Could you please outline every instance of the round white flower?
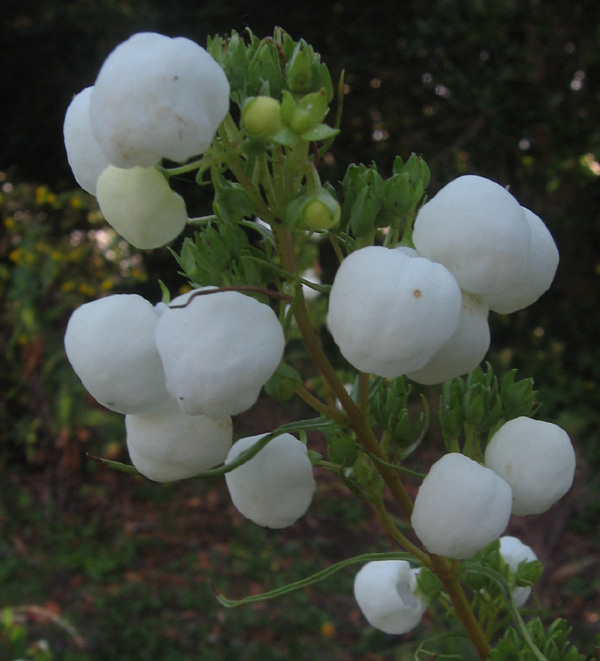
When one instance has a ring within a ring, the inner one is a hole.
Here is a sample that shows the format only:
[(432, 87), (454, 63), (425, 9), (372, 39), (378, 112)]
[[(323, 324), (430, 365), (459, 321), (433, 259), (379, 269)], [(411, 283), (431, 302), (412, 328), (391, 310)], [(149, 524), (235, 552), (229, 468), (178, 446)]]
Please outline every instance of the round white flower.
[(336, 275), (330, 294), (327, 323), (334, 339), (346, 359), (361, 371), (391, 378), (419, 369), (449, 340), (457, 326), (461, 308), (461, 293), (456, 281), (446, 268), (421, 257), (412, 257), (401, 251), (374, 246), (355, 251), (344, 260)]
[[(532, 562), (537, 560), (537, 556), (531, 548), (521, 542), (518, 538), (506, 535), (500, 538), (500, 553), (502, 557), (511, 570), (516, 573), (519, 566), (522, 562)], [(512, 594), (515, 605), (519, 608), (525, 604), (531, 593), (531, 587), (525, 586), (517, 586), (512, 589)]]
[(531, 243), (526, 262), (526, 273), (519, 287), (507, 290), (495, 299), (490, 298), (489, 303), (491, 309), (499, 313), (506, 314), (525, 308), (535, 302), (550, 286), (554, 278), (559, 261), (559, 254), (555, 243), (549, 231), (543, 221), (531, 211), (523, 207), (523, 211), (528, 222), (531, 234)]
[(442, 383), (449, 379), (468, 373), (477, 367), (483, 359), (489, 347), (490, 341), (490, 334), (488, 322), (488, 306), (481, 298), (462, 291), (462, 306), (457, 328), (451, 337), (432, 357), (421, 369), (406, 375), (420, 384), (429, 385)]
[(73, 98), (66, 111), (63, 127), (64, 140), (68, 161), (76, 181), (83, 189), (91, 194), (96, 196), (96, 183), (101, 173), (110, 164), (92, 132), (89, 111), (89, 103), (93, 87), (88, 87), (81, 91)]
[(101, 174), (97, 182), (97, 197), (100, 208), (106, 220), (123, 238), (136, 247), (142, 249), (151, 249), (160, 247), (173, 240), (183, 231), (188, 218), (185, 203), (182, 197), (173, 191), (164, 177), (154, 168), (144, 168), (138, 167), (123, 169), (110, 165)]
[(511, 514), (511, 487), (495, 473), (462, 454), (451, 453), (445, 455), (434, 464), (420, 486), (415, 502), (411, 522), (417, 536), (430, 552), (451, 558), (464, 559), (472, 557), (476, 552), (500, 537), (507, 525)]
[[(277, 529), (290, 526), (306, 513), (311, 503), (316, 486), (312, 465), (308, 457), (306, 446), (290, 434), (283, 434), (273, 439), (250, 460), (225, 474), (226, 482), (233, 503), (242, 515), (261, 526)], [(244, 450), (248, 449), (266, 435), (262, 434), (238, 440), (230, 450), (225, 463), (230, 465)]]
[(372, 561), (363, 566), (356, 576), (354, 583), (354, 594), (361, 611), (371, 626), (388, 634), (405, 634), (417, 626), (421, 621), (426, 605), (422, 598), (416, 594), (418, 569), (412, 569), (407, 561), (387, 560), (383, 561)]
[(72, 313), (67, 326), (64, 341), (67, 356), (73, 368), (87, 389), (101, 405), (121, 413), (138, 413), (156, 406), (168, 397), (161, 361), (155, 345), (154, 334), (158, 318), (151, 303), (136, 294), (118, 294), (105, 297), (82, 305)]
[(493, 436), (485, 450), (485, 465), (500, 476), (511, 485), (513, 501), (512, 510), (514, 514), (520, 515), (539, 514), (545, 512), (569, 490), (573, 482), (576, 463), (575, 453), (568, 434), (558, 426), (554, 424), (525, 417), (519, 417), (505, 423)]
[(155, 165), (164, 157), (180, 163), (204, 152), (210, 144), (219, 125), (227, 113), (229, 106), (229, 84), (223, 71), (217, 63), (201, 46), (183, 37), (172, 38), (154, 33), (137, 33), (120, 45), (106, 58), (95, 83), (90, 106), (91, 122), (94, 134), (110, 163), (121, 168), (137, 166), (148, 167)]
[(174, 299), (160, 317), (156, 329), (156, 341), (165, 372), (168, 391), (186, 414), (202, 414), (220, 418), (243, 412), (255, 403), (262, 387), (274, 372), (282, 359), (285, 342), (283, 330), (275, 314), (270, 307), (238, 292), (228, 291), (205, 295), (195, 295), (195, 290)]
[(189, 478), (223, 463), (232, 444), (232, 423), (230, 418), (214, 420), (205, 416), (189, 416), (182, 413), (175, 401), (168, 397), (161, 405), (146, 412), (125, 417), (127, 447), (133, 464), (141, 474), (154, 481), (165, 482)]
[(414, 225), (413, 240), (417, 251), (422, 255), (445, 266), (455, 277), (462, 290), (480, 295), (487, 300), (501, 300), (506, 293), (522, 286), (527, 276), (527, 263), (531, 240), (531, 232), (523, 210), (515, 198), (503, 187), (483, 177), (468, 175), (457, 178), (442, 189), (420, 209)]

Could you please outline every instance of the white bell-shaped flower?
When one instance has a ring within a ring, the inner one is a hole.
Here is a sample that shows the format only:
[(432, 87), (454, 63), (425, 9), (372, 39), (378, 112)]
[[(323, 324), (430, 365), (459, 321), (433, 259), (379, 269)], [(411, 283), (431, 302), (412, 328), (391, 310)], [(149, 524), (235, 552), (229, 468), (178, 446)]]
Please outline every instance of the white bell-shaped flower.
[(72, 313), (67, 326), (64, 341), (67, 356), (73, 368), (89, 392), (101, 405), (120, 413), (139, 413), (157, 405), (168, 397), (162, 365), (154, 340), (154, 333), (158, 318), (152, 304), (137, 294), (116, 294), (83, 304)]
[(462, 290), (480, 295), (487, 300), (501, 300), (506, 293), (522, 286), (527, 276), (527, 263), (531, 240), (531, 232), (523, 210), (517, 201), (505, 188), (483, 177), (468, 175), (457, 178), (443, 188), (421, 208), (415, 221), (413, 236), (414, 245), (420, 254), (445, 266), (455, 277)]
[(255, 403), (262, 387), (274, 372), (282, 359), (285, 342), (283, 330), (276, 315), (269, 306), (241, 293), (228, 291), (198, 296), (195, 290), (174, 299), (161, 315), (156, 328), (156, 341), (165, 372), (168, 391), (177, 402), (182, 411), (190, 415), (203, 414), (215, 418), (222, 418), (243, 412)]
[(214, 420), (205, 416), (189, 416), (183, 413), (172, 398), (168, 397), (165, 401), (157, 407), (143, 413), (125, 416), (127, 446), (132, 463), (142, 475), (154, 481), (165, 482), (189, 478), (223, 463), (232, 445), (232, 423), (230, 418)]
[(529, 253), (526, 262), (526, 273), (519, 287), (506, 290), (501, 296), (489, 299), (490, 309), (503, 314), (507, 314), (524, 308), (535, 302), (550, 286), (554, 278), (559, 261), (559, 253), (553, 238), (543, 221), (530, 210), (523, 207), (523, 211), (528, 222), (531, 234), (531, 241)]
[(483, 359), (489, 347), (490, 341), (490, 334), (488, 322), (489, 307), (481, 298), (462, 291), (462, 306), (457, 328), (451, 337), (432, 357), (421, 369), (414, 372), (409, 372), (407, 376), (420, 384), (429, 385), (442, 383), (449, 379), (463, 375), (475, 369)]
[(422, 598), (416, 594), (418, 569), (411, 569), (408, 562), (400, 560), (369, 561), (356, 575), (354, 583), (354, 595), (361, 611), (371, 626), (388, 634), (404, 634), (412, 630), (419, 624), (427, 605)]
[(191, 40), (182, 37), (172, 38), (154, 33), (138, 33), (119, 45), (106, 59), (95, 82), (90, 108), (91, 122), (94, 134), (110, 163), (121, 168), (155, 166), (163, 157), (179, 163), (206, 151), (229, 108), (229, 84), (222, 69), (206, 50)]
[[(225, 474), (226, 482), (233, 504), (243, 516), (260, 526), (278, 529), (290, 526), (306, 513), (311, 503), (316, 486), (313, 474), (313, 469), (305, 445), (290, 434), (283, 434), (273, 439), (250, 460)], [(244, 451), (250, 448), (266, 435), (262, 434), (238, 440), (230, 450), (225, 463), (230, 464)]]
[(134, 246), (141, 249), (152, 249), (160, 247), (175, 239), (183, 230), (188, 218), (184, 199), (173, 191), (164, 177), (154, 168), (135, 167), (128, 169), (117, 168), (111, 165), (101, 173), (96, 186), (98, 203), (106, 221), (125, 239)]
[(391, 378), (419, 369), (448, 341), (457, 328), (461, 307), (461, 292), (454, 278), (445, 267), (418, 256), (412, 257), (401, 251), (378, 246), (369, 246), (351, 253), (341, 264), (331, 288), (327, 321), (331, 334), (346, 359), (361, 371)]
[(484, 547), (499, 538), (506, 527), (510, 518), (512, 498), (510, 485), (497, 474), (462, 454), (451, 452), (435, 462), (419, 488), (415, 501), (411, 522), (417, 536), (430, 552), (455, 559), (468, 559)]
[(512, 513), (519, 515), (539, 514), (546, 511), (564, 495), (572, 486), (576, 464), (575, 452), (568, 434), (561, 428), (554, 424), (522, 416), (508, 421), (494, 434), (485, 451), (485, 465), (504, 479), (512, 488)]
[[(512, 571), (516, 573), (519, 566), (522, 562), (532, 562), (538, 559), (532, 548), (522, 543), (517, 537), (507, 535), (500, 538), (500, 553), (503, 559)], [(531, 594), (531, 587), (527, 586), (515, 586), (512, 590), (513, 599), (517, 608), (522, 607), (526, 602)]]
[(89, 112), (89, 104), (93, 87), (87, 87), (74, 97), (68, 107), (64, 118), (63, 131), (64, 140), (68, 161), (77, 183), (87, 192), (96, 196), (96, 183), (101, 173), (109, 164), (108, 160), (97, 141), (92, 131)]

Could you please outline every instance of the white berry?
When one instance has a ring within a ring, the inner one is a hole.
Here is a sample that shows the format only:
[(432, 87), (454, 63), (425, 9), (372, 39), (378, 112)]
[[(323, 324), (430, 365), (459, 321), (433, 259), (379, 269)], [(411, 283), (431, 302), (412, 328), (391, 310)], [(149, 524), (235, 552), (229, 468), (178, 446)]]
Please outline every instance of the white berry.
[(540, 514), (546, 511), (569, 490), (573, 482), (576, 463), (575, 453), (568, 434), (558, 425), (522, 416), (506, 422), (493, 436), (485, 450), (485, 465), (500, 476), (511, 485), (513, 497), (512, 512), (518, 515)]
[[(500, 538), (500, 553), (503, 559), (512, 571), (516, 573), (519, 566), (522, 562), (532, 562), (538, 559), (532, 548), (522, 543), (517, 537), (507, 535)], [(531, 593), (531, 587), (525, 586), (515, 586), (512, 590), (512, 594), (515, 605), (519, 608), (525, 604)]]
[(68, 161), (76, 181), (83, 189), (91, 194), (96, 196), (96, 183), (101, 173), (109, 164), (108, 160), (99, 145), (92, 131), (89, 112), (89, 103), (93, 87), (87, 87), (73, 98), (66, 111), (63, 127), (64, 140)]
[(526, 271), (519, 287), (506, 290), (501, 296), (489, 299), (490, 309), (503, 314), (507, 314), (524, 308), (535, 302), (551, 286), (559, 261), (559, 254), (555, 243), (547, 227), (539, 217), (529, 210), (523, 207), (523, 211), (528, 222), (531, 234), (531, 242), (526, 261)]
[(67, 356), (73, 368), (87, 389), (101, 405), (121, 413), (138, 413), (156, 406), (168, 397), (162, 365), (155, 345), (154, 334), (158, 318), (151, 303), (136, 294), (118, 294), (105, 297), (82, 305), (72, 313), (67, 326), (64, 341)]
[(230, 418), (214, 420), (205, 416), (189, 416), (182, 413), (175, 401), (168, 397), (161, 405), (146, 412), (125, 417), (127, 447), (133, 464), (141, 474), (154, 481), (165, 482), (189, 478), (223, 463), (232, 444), (232, 423)]
[(152, 249), (160, 247), (175, 239), (183, 230), (188, 218), (185, 203), (182, 197), (173, 191), (164, 177), (154, 168), (135, 167), (128, 169), (117, 168), (110, 165), (101, 174), (97, 182), (97, 197), (100, 208), (106, 220), (123, 238), (136, 247), (142, 249)]
[(490, 334), (488, 322), (488, 306), (481, 298), (462, 291), (462, 306), (457, 328), (451, 337), (431, 358), (424, 367), (414, 372), (410, 372), (406, 375), (416, 382), (426, 385), (438, 384), (467, 373), (476, 368), (483, 359), (489, 347), (490, 341)]
[(461, 308), (461, 293), (456, 281), (446, 268), (421, 257), (411, 257), (401, 251), (378, 246), (370, 246), (353, 252), (343, 261), (335, 277), (330, 294), (327, 322), (332, 335), (345, 358), (355, 367), (364, 372), (392, 378), (421, 368), (451, 337), (457, 326)]
[(409, 562), (398, 560), (371, 561), (363, 566), (356, 576), (354, 583), (354, 594), (361, 611), (371, 626), (388, 634), (404, 634), (415, 628), (419, 623), (426, 608), (426, 604), (420, 596), (416, 594), (418, 569), (411, 569)]
[(184, 412), (191, 415), (202, 414), (217, 418), (238, 414), (250, 408), (256, 401), (262, 387), (271, 376), (282, 359), (285, 342), (283, 330), (276, 315), (269, 306), (241, 293), (228, 291), (211, 294), (197, 295), (195, 290), (174, 299), (160, 317), (156, 329), (156, 341), (165, 372), (168, 390)]
[[(244, 516), (260, 526), (279, 529), (290, 526), (305, 514), (311, 504), (316, 485), (313, 475), (312, 465), (308, 457), (306, 446), (290, 434), (283, 434), (273, 439), (250, 460), (225, 474), (227, 485), (233, 504)], [(257, 435), (238, 440), (231, 449), (225, 463), (230, 464), (245, 450), (249, 449), (265, 435)]]
[(511, 512), (511, 487), (495, 473), (462, 454), (450, 453), (435, 462), (419, 488), (415, 501), (411, 522), (416, 534), (430, 552), (455, 559), (468, 559), (484, 547), (499, 538), (507, 526)]
[(526, 265), (530, 247), (531, 233), (523, 210), (517, 201), (505, 188), (483, 177), (468, 175), (457, 178), (442, 189), (420, 209), (414, 225), (413, 240), (417, 251), (422, 255), (445, 266), (455, 277), (462, 290), (481, 295), (485, 299), (501, 300), (503, 295), (521, 286), (526, 276)]
[(155, 166), (163, 157), (180, 163), (204, 152), (210, 144), (229, 107), (229, 84), (223, 71), (213, 58), (201, 46), (183, 37), (172, 38), (154, 33), (138, 33), (119, 45), (106, 59), (95, 82), (90, 108), (91, 122), (94, 134), (110, 163), (121, 168)]

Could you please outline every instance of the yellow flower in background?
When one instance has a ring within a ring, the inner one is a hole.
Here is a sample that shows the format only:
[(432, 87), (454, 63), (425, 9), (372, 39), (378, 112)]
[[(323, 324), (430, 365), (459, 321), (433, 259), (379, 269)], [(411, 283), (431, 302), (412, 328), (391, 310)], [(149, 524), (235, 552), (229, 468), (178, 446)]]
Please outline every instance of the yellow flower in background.
[(35, 258), (33, 254), (19, 247), (13, 250), (9, 253), (9, 260), (17, 265), (30, 264), (34, 262)]
[(327, 639), (330, 639), (334, 637), (336, 632), (334, 625), (330, 622), (326, 621), (322, 623), (320, 628), (322, 636)]
[(40, 205), (44, 204), (47, 198), (48, 192), (48, 188), (45, 186), (39, 186), (35, 188), (35, 194), (36, 204)]
[(92, 296), (96, 294), (96, 289), (88, 284), (84, 282), (79, 285), (78, 289), (79, 293), (86, 295)]

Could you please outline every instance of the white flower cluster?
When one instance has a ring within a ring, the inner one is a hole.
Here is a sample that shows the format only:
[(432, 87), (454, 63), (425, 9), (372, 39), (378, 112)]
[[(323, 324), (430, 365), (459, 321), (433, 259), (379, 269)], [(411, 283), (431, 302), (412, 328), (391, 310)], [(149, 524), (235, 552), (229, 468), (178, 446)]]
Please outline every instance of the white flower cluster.
[(127, 443), (132, 462), (142, 474), (155, 481), (169, 481), (190, 477), (225, 461), (232, 444), (231, 416), (250, 408), (255, 402), (263, 385), (272, 375), (282, 358), (285, 342), (283, 330), (274, 312), (268, 306), (238, 292), (221, 292), (199, 295), (203, 290), (195, 290), (173, 300), (171, 304), (154, 306), (136, 294), (112, 295), (84, 304), (73, 312), (68, 323), (64, 340), (67, 357), (86, 388), (99, 403), (126, 416)]
[(478, 176), (463, 176), (451, 182), (421, 208), (415, 221), (413, 239), (416, 251), (404, 248), (394, 250), (376, 246), (362, 248), (349, 255), (338, 269), (330, 294), (328, 326), (344, 357), (359, 370), (390, 378), (405, 375), (422, 384), (432, 385), (469, 372), (480, 363), (489, 347), (490, 337), (487, 318), (489, 310), (505, 314), (521, 309), (536, 301), (551, 285), (558, 263), (558, 252), (549, 231), (539, 218), (521, 206), (509, 192), (494, 182)]
[(411, 522), (416, 534), (430, 552), (452, 558), (465, 559), (472, 557), (478, 550), (499, 538), (507, 525), (511, 514), (521, 515), (538, 514), (545, 512), (569, 490), (573, 482), (576, 464), (575, 454), (569, 436), (557, 425), (520, 416), (503, 424), (488, 443), (485, 454), (485, 466), (459, 453), (446, 454), (434, 464), (420, 486), (415, 502)]
[(76, 180), (87, 191), (96, 196), (102, 213), (113, 228), (134, 246), (144, 249), (158, 248), (174, 239), (182, 230), (188, 218), (183, 199), (171, 190), (167, 181), (154, 167), (164, 158), (181, 163), (206, 151), (229, 108), (229, 83), (222, 69), (202, 47), (186, 38), (171, 38), (155, 33), (138, 33), (118, 46), (106, 59), (93, 86), (85, 89), (75, 96), (66, 112), (63, 131), (68, 160)]

